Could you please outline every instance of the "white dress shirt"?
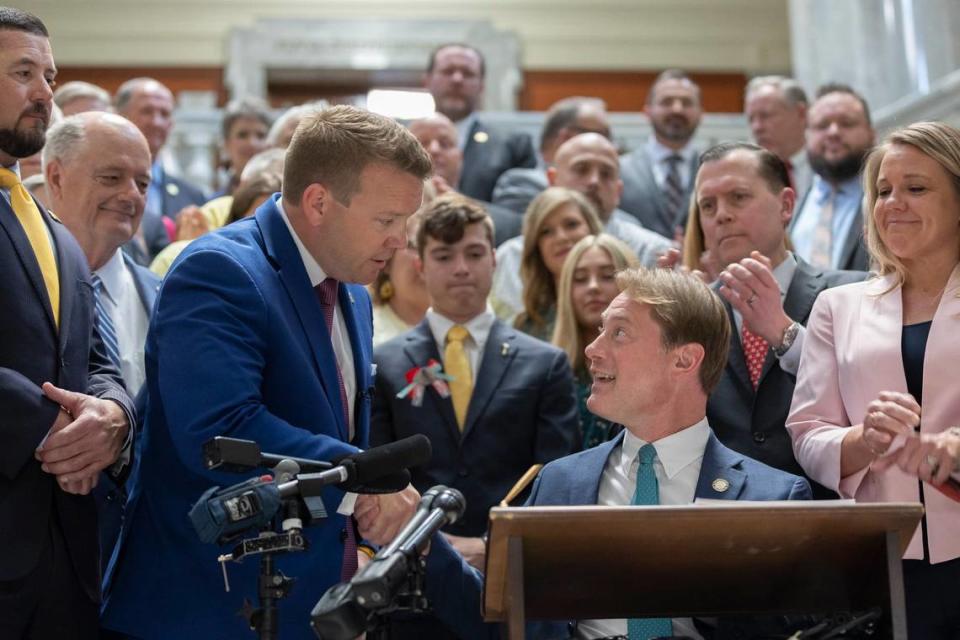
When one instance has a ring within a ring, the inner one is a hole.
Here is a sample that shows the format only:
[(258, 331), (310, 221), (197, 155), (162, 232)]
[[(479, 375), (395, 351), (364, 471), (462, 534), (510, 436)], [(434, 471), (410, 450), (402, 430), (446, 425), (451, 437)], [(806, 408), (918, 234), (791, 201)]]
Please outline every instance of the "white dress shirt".
[[(339, 366), (346, 393), (348, 412), (349, 437), (352, 441), (355, 431), (355, 413), (354, 400), (357, 389), (357, 380), (352, 348), (338, 296), (335, 308), (332, 336), (333, 349)], [(312, 286), (315, 287), (320, 284), (328, 277), (316, 260), (305, 247), (292, 226), (283, 208), (281, 199), (277, 199), (276, 205), (298, 249)]]
[(677, 164), (677, 168), (681, 183), (684, 188), (692, 182), (691, 167), (697, 152), (690, 143), (681, 150), (674, 150), (658, 142), (655, 136), (651, 135), (648, 139), (647, 152), (652, 161), (651, 166), (652, 172), (657, 185), (662, 191), (666, 189), (666, 182), (669, 166), (668, 158), (674, 155), (679, 155), (683, 160)]
[(458, 145), (461, 151), (464, 151), (469, 141), (469, 135), (477, 119), (476, 112), (472, 112), (464, 118), (454, 123), (458, 134)]
[[(710, 433), (708, 422), (705, 417), (698, 422), (653, 443), (657, 454), (653, 467), (659, 486), (659, 500), (661, 505), (684, 505), (693, 503), (705, 449)], [(636, 488), (639, 449), (647, 443), (625, 429), (622, 445), (614, 450), (608, 459), (600, 481), (597, 504), (608, 506), (622, 506), (631, 504)], [(623, 619), (581, 620), (577, 627), (577, 637), (585, 639), (622, 635), (627, 636), (627, 620)], [(688, 636), (697, 639), (701, 638), (690, 618), (676, 618), (672, 620), (674, 635)]]
[[(787, 252), (787, 256), (772, 272), (780, 290), (781, 305), (785, 302), (785, 297), (795, 274), (797, 266), (797, 259), (791, 252)], [(796, 376), (799, 366), (806, 329), (802, 324), (793, 343), (786, 353), (778, 357), (781, 369), (790, 374)], [(731, 306), (733, 313), (738, 339), (742, 341), (742, 330), (743, 322), (741, 314)]]
[(102, 281), (101, 302), (109, 315), (115, 329), (119, 352), (121, 373), (126, 389), (132, 398), (136, 396), (145, 381), (144, 347), (149, 323), (149, 316), (137, 289), (134, 277), (125, 263), (121, 249), (117, 249), (113, 256), (101, 267), (95, 271)]
[[(432, 307), (428, 309), (425, 316), (438, 348), (438, 352), (443, 356), (445, 350), (447, 333), (455, 324), (460, 324), (466, 328), (470, 335), (464, 342), (464, 348), (471, 368), (472, 380), (476, 383), (479, 368), (481, 363), (483, 351), (493, 323), (496, 319), (492, 309), (489, 305), (483, 312), (464, 323), (457, 323), (434, 311)], [(420, 363), (421, 366), (427, 363)]]

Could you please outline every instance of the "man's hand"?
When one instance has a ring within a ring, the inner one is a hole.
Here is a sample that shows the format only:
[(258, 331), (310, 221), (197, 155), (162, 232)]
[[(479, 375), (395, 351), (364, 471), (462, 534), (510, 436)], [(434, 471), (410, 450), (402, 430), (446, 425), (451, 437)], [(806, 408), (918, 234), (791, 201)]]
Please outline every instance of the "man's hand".
[(62, 408), (46, 437), (35, 454), (45, 472), (55, 475), (62, 489), (70, 493), (87, 494), (95, 486), (99, 472), (116, 461), (130, 427), (126, 415), (117, 403), (61, 389), (46, 381), (42, 387), (45, 395), (51, 400), (59, 404)]
[(176, 241), (192, 240), (208, 232), (209, 232), (209, 225), (206, 217), (203, 213), (200, 208), (194, 205), (189, 205), (181, 210), (175, 217), (176, 223)]
[(465, 537), (442, 533), (447, 540), (471, 566), (482, 572), (484, 571), (485, 553), (485, 544), (482, 538), (478, 537)]
[(691, 273), (705, 283), (709, 285), (711, 281), (705, 273), (698, 269), (692, 271), (682, 263), (682, 254), (680, 250), (675, 248), (669, 248), (656, 259), (656, 267), (661, 268), (675, 270), (685, 273)]
[(784, 331), (793, 322), (783, 309), (779, 286), (773, 275), (770, 259), (754, 250), (749, 257), (730, 265), (720, 273), (721, 286), (719, 292), (741, 315), (744, 323), (754, 333), (763, 337), (774, 348), (781, 344)]
[(385, 545), (392, 541), (399, 531), (412, 517), (420, 501), (420, 494), (409, 484), (403, 491), (390, 494), (369, 495), (365, 494), (358, 497), (354, 510), (354, 516), (357, 522), (359, 531), (362, 537), (378, 545)]

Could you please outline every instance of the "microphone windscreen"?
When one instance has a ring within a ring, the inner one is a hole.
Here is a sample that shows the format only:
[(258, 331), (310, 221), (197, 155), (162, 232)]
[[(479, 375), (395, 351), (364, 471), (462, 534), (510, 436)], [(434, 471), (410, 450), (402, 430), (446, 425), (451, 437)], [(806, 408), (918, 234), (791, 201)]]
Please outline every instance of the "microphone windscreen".
[(432, 449), (429, 439), (424, 434), (418, 434), (403, 439), (367, 450), (351, 456), (355, 469), (354, 482), (361, 484), (369, 484), (376, 479), (396, 473), (401, 470), (422, 465), (430, 460)]
[(396, 472), (387, 474), (366, 482), (349, 481), (340, 486), (346, 491), (363, 494), (380, 494), (393, 493), (401, 491), (409, 485), (411, 480), (411, 475), (407, 469), (402, 469)]

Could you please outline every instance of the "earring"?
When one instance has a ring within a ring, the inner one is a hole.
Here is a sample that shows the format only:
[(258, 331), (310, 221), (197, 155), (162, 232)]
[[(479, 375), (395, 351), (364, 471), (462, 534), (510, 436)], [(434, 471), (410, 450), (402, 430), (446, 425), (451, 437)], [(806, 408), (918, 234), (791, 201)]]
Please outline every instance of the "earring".
[(379, 291), (378, 291), (380, 299), (384, 302), (386, 302), (392, 298), (395, 292), (394, 287), (389, 279), (380, 284)]

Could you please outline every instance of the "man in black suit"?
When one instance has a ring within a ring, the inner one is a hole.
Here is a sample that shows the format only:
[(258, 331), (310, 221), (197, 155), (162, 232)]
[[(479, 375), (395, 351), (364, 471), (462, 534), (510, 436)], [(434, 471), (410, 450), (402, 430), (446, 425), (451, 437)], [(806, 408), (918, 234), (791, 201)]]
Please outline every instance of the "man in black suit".
[(620, 158), (620, 174), (624, 185), (619, 207), (636, 217), (644, 227), (669, 238), (675, 238), (686, 224), (687, 208), (697, 164), (697, 151), (691, 143), (702, 117), (701, 90), (682, 70), (670, 69), (660, 74), (649, 91), (644, 109), (653, 131), (646, 144)]
[(90, 492), (102, 470), (115, 463), (134, 418), (133, 406), (105, 352), (104, 344), (93, 326), (94, 310), (89, 272), (82, 252), (65, 228), (33, 202), (18, 179), (18, 160), (42, 149), (52, 104), (52, 85), (56, 72), (46, 29), (39, 19), (18, 9), (0, 8), (0, 159), (0, 270), (4, 274), (0, 290), (0, 390), (0, 541), (0, 638), (97, 638), (100, 577), (95, 504)]
[[(50, 128), (43, 152), (43, 161), (51, 206), (80, 245), (93, 276), (96, 319), (111, 359), (121, 373), (126, 390), (136, 401), (138, 416), (145, 415), (145, 393), (141, 393), (145, 379), (144, 347), (150, 316), (160, 280), (121, 251), (121, 247), (134, 235), (142, 217), (150, 174), (151, 156), (146, 140), (133, 124), (121, 116), (102, 112), (88, 112), (67, 118)], [(126, 474), (103, 472), (94, 493), (98, 507), (102, 566), (106, 565), (120, 529), (126, 497), (123, 483)]]
[[(708, 398), (707, 415), (714, 432), (724, 445), (776, 468), (798, 475), (804, 475), (793, 454), (791, 440), (784, 427), (790, 405), (809, 313), (818, 294), (827, 288), (864, 279), (863, 272), (831, 271), (813, 267), (787, 250), (785, 230), (793, 212), (796, 196), (790, 184), (786, 165), (772, 152), (748, 143), (721, 143), (702, 154), (695, 187), (696, 216), (703, 233), (704, 245), (717, 255), (718, 264), (727, 266), (719, 276), (719, 293), (723, 296), (733, 329), (727, 365), (720, 382)], [(824, 488), (811, 482), (816, 498), (831, 495)]]
[[(408, 128), (430, 155), (434, 169), (433, 184), (438, 194), (456, 192), (455, 186), (461, 181), (463, 162), (463, 153), (457, 143), (457, 130), (451, 120), (441, 113), (435, 113), (427, 117), (411, 122)], [(495, 236), (495, 246), (521, 234), (522, 215), (500, 206), (477, 200), (489, 214), (494, 224)]]
[(510, 133), (485, 125), (476, 115), (483, 94), (485, 66), (481, 51), (462, 42), (439, 45), (431, 54), (425, 78), (425, 86), (434, 98), (436, 110), (449, 118), (457, 127), (460, 147), (463, 152), (463, 169), (458, 187), (460, 193), (484, 202), (492, 201), (493, 190), (497, 180), (506, 170), (516, 167), (536, 167), (537, 158), (530, 136), (524, 133)]
[(173, 127), (174, 98), (172, 92), (165, 86), (152, 78), (140, 77), (123, 82), (117, 92), (113, 102), (116, 112), (133, 122), (141, 131), (147, 140), (153, 161), (152, 174), (141, 230), (126, 247), (129, 254), (141, 265), (148, 266), (153, 257), (170, 242), (163, 219), (167, 218), (175, 223), (178, 215), (185, 207), (202, 205), (207, 199), (201, 189), (169, 173), (164, 166), (160, 153)]

